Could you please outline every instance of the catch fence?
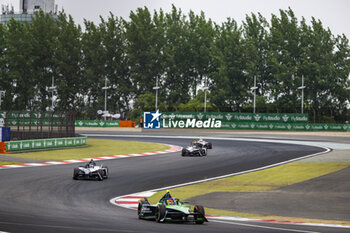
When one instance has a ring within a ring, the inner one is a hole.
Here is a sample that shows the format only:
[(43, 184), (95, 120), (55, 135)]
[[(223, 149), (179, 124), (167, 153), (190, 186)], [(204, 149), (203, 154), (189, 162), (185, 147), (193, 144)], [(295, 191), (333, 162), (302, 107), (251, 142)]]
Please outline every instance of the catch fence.
[(2, 111), (0, 114), (0, 118), (4, 118), (4, 127), (10, 127), (10, 141), (23, 140), (35, 139), (58, 138), (75, 137), (75, 120), (76, 116), (75, 112), (41, 112), (19, 111)]

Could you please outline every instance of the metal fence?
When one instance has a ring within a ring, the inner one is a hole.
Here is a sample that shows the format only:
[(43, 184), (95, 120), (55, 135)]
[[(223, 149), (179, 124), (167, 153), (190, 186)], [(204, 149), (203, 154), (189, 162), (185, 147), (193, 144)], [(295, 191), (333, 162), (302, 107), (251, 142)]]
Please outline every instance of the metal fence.
[(75, 133), (75, 112), (41, 112), (19, 111), (2, 111), (0, 114), (0, 118), (4, 118), (4, 127), (11, 127), (11, 134), (10, 139), (11, 141), (18, 140), (41, 139), (50, 138), (57, 138), (72, 137), (76, 136)]

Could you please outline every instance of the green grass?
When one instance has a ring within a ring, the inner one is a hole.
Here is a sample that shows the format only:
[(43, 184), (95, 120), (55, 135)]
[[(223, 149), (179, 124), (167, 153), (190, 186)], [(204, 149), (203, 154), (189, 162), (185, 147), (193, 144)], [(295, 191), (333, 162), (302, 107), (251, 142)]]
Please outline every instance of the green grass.
[(19, 164), (21, 163), (14, 162), (0, 161), (0, 166), (7, 165), (14, 165)]
[[(349, 166), (350, 164), (346, 163), (293, 163), (264, 170), (226, 178), (208, 182), (176, 188), (171, 190), (171, 194), (184, 200), (196, 196), (214, 192), (258, 192), (267, 191), (307, 180), (337, 171)], [(159, 192), (150, 198), (151, 201), (159, 199), (163, 194), (165, 192)]]
[(169, 149), (170, 147), (166, 145), (153, 143), (142, 142), (124, 141), (118, 140), (96, 139), (88, 139), (86, 147), (72, 148), (65, 149), (44, 151), (30, 152), (10, 154), (6, 156), (11, 156), (23, 158), (42, 160), (63, 160), (76, 159), (96, 157), (105, 156), (115, 155), (130, 154), (148, 152), (161, 151)]
[[(197, 196), (215, 192), (263, 192), (301, 182), (324, 175), (335, 172), (350, 166), (350, 163), (292, 163), (264, 170), (226, 178), (208, 182), (176, 188), (170, 190), (172, 196), (179, 198), (181, 200), (185, 200)], [(277, 220), (286, 221), (287, 218), (290, 221), (302, 221), (298, 218), (288, 218), (276, 216), (269, 216), (258, 214), (233, 212), (229, 211), (206, 208), (206, 214), (216, 215), (235, 216), (251, 218), (272, 218)], [(155, 203), (164, 195), (165, 191), (161, 191), (148, 198), (151, 203)], [(350, 225), (350, 222), (338, 221), (321, 221), (336, 224), (346, 224)], [(315, 220), (316, 222), (320, 222), (320, 220)]]

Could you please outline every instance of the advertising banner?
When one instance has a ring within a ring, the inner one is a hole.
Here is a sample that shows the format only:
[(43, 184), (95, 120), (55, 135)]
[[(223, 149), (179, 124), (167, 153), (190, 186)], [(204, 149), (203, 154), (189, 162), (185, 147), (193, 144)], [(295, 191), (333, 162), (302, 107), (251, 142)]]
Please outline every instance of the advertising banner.
[(35, 126), (39, 125), (46, 126), (51, 126), (51, 122), (52, 122), (52, 126), (55, 126), (66, 125), (65, 113), (52, 113), (30, 112), (14, 111), (8, 112), (4, 111), (0, 111), (0, 118), (4, 118), (8, 117), (7, 122), (9, 126)]
[(285, 123), (308, 123), (308, 114), (282, 114), (260, 113), (256, 114), (250, 113), (241, 113), (219, 112), (211, 112), (207, 113), (197, 112), (162, 112), (162, 119), (167, 121), (168, 119), (174, 120), (185, 120), (189, 119), (204, 120), (212, 119), (219, 120), (223, 122), (264, 122)]
[(76, 120), (75, 122), (75, 126), (78, 127), (119, 127), (119, 121), (115, 121), (93, 120)]
[(29, 140), (17, 141), (10, 141), (6, 143), (6, 151), (21, 151), (26, 150), (45, 149), (49, 148), (66, 147), (72, 147), (76, 146), (85, 145), (87, 142), (87, 137), (78, 137), (74, 138), (68, 138), (46, 139)]
[(301, 131), (350, 131), (350, 125), (342, 124), (323, 124), (303, 123), (305, 124), (299, 123), (257, 123), (253, 122), (247, 123), (235, 122), (233, 123), (229, 122), (226, 122), (222, 123), (222, 129), (239, 129), (262, 130), (278, 130)]
[(170, 113), (168, 112), (163, 112), (160, 116), (161, 128), (185, 128), (208, 129), (229, 129), (252, 130), (276, 130), (299, 131), (350, 131), (349, 125), (343, 124), (329, 124), (325, 123), (321, 124), (316, 124), (308, 123), (308, 114), (262, 114), (240, 113), (205, 113), (183, 112)]
[(52, 122), (52, 126), (56, 126), (65, 125), (65, 122), (63, 122), (59, 120), (52, 120), (50, 121), (45, 119), (39, 120), (21, 119), (9, 119), (8, 123), (10, 127), (11, 126), (47, 126), (51, 126), (51, 122)]
[(59, 113), (41, 112), (37, 112), (13, 111), (9, 111), (11, 112), (4, 111), (0, 111), (0, 117), (5, 118), (8, 114), (8, 118), (11, 119), (16, 119), (20, 118), (25, 119), (40, 119), (59, 118), (65, 118), (65, 114), (63, 113)]

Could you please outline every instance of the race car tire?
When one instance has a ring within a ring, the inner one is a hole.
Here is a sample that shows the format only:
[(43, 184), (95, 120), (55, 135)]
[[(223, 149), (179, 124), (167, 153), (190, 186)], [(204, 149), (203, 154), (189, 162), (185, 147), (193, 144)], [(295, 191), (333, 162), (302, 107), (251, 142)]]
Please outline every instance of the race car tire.
[(202, 156), (206, 156), (206, 153), (205, 149), (200, 149), (200, 151), (199, 155)]
[(203, 224), (204, 220), (203, 219), (205, 215), (205, 211), (203, 206), (199, 205), (195, 205), (194, 210), (195, 213), (199, 213), (199, 216), (197, 215), (194, 216), (195, 222), (197, 224)]
[(212, 143), (208, 143), (207, 149), (212, 149)]
[(159, 222), (161, 222), (162, 218), (163, 220), (165, 216), (166, 209), (165, 205), (158, 205), (157, 208), (155, 218), (156, 216), (156, 221)]
[(141, 200), (140, 202), (139, 200), (138, 209), (138, 218), (141, 219), (142, 219), (141, 212), (142, 206), (145, 204), (149, 204), (149, 202), (145, 200)]
[(104, 179), (108, 179), (109, 171), (107, 166), (103, 166), (103, 168), (106, 168), (102, 171), (102, 175)]
[(79, 169), (78, 168), (74, 168), (73, 175), (73, 179), (75, 180), (79, 179), (78, 178)]
[(187, 154), (187, 150), (186, 149), (182, 149), (182, 156), (186, 156)]
[(99, 170), (98, 173), (98, 177), (99, 181), (103, 181), (103, 175), (101, 170)]

